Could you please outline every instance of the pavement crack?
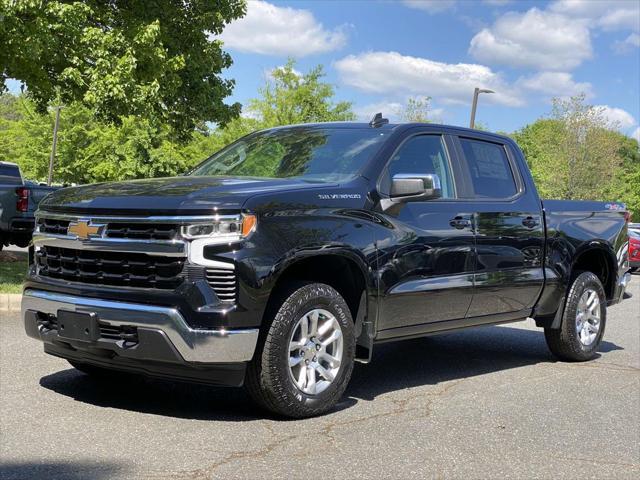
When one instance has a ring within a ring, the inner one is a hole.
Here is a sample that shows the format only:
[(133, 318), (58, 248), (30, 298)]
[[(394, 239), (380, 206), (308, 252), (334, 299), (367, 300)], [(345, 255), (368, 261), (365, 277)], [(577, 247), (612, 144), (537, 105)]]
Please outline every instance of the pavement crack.
[[(254, 450), (242, 450), (229, 453), (218, 461), (200, 469), (185, 471), (172, 472), (168, 477), (171, 478), (179, 478), (192, 480), (209, 479), (213, 477), (217, 469), (223, 466), (238, 460), (248, 459), (259, 459), (267, 456), (280, 446), (289, 441), (299, 437), (299, 435), (289, 435), (274, 440), (268, 443), (262, 448)], [(267, 429), (273, 432), (269, 425)]]
[[(390, 400), (396, 406), (391, 410), (361, 417), (351, 420), (345, 422), (335, 421), (328, 422), (320, 432), (320, 433), (328, 438), (331, 442), (335, 442), (336, 438), (333, 434), (334, 429), (338, 427), (345, 427), (381, 418), (385, 418), (409, 412), (426, 410), (421, 417), (424, 418), (431, 415), (431, 406), (435, 400), (445, 395), (453, 388), (466, 379), (460, 379), (447, 385), (439, 391), (414, 394), (404, 398)], [(428, 399), (428, 402), (419, 406), (409, 407), (410, 402), (420, 398)]]

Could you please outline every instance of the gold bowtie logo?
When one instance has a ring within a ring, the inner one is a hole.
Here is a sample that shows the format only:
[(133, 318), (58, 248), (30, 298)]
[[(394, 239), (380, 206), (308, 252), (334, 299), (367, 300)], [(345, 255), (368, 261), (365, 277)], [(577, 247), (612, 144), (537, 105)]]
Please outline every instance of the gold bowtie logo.
[(88, 221), (79, 221), (70, 223), (67, 231), (69, 235), (74, 235), (80, 239), (87, 239), (91, 236), (100, 236), (105, 225), (90, 225)]

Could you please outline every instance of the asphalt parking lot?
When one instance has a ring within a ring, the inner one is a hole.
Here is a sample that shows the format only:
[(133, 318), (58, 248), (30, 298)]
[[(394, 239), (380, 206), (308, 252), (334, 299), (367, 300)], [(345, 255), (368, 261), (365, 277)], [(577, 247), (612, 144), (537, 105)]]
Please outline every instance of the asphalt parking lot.
[(138, 478), (143, 479), (280, 478), (640, 478), (640, 276), (635, 276), (629, 289), (633, 297), (611, 308), (599, 359), (578, 365), (556, 362), (547, 351), (542, 332), (528, 322), (479, 329), (380, 346), (370, 365), (357, 365), (349, 389), (338, 410), (326, 416), (302, 421), (283, 421), (258, 412), (241, 389), (222, 389), (132, 378), (108, 382), (96, 381), (72, 369), (65, 361), (45, 355), (40, 344), (24, 335), (19, 314), (0, 314), (0, 441), (0, 479), (83, 479)]

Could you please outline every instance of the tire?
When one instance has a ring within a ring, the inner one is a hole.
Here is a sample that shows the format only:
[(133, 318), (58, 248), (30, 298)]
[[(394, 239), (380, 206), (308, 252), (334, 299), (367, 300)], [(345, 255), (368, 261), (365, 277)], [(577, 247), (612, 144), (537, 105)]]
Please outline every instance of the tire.
[(639, 268), (637, 267), (634, 267), (630, 268), (629, 272), (632, 273), (633, 273), (637, 272)]
[[(317, 283), (300, 283), (288, 289), (277, 303), (272, 320), (264, 325), (256, 353), (247, 370), (245, 386), (254, 401), (264, 408), (279, 415), (294, 418), (304, 418), (320, 415), (333, 408), (343, 395), (352, 374), (355, 352), (354, 322), (346, 302), (338, 292), (328, 285)], [(333, 369), (336, 363), (325, 363), (326, 358), (336, 358), (341, 356), (337, 371)], [(303, 322), (307, 326), (308, 336), (303, 335)], [(313, 334), (314, 317), (317, 333)], [(334, 337), (333, 342), (323, 346), (323, 342), (328, 342)], [(313, 346), (319, 351), (316, 358)], [(327, 372), (333, 380), (327, 381)], [(291, 349), (294, 344), (301, 347)], [(335, 334), (339, 330), (341, 335)]]
[(29, 246), (32, 237), (31, 234), (19, 234), (21, 235), (16, 235), (12, 240), (13, 243), (20, 248), (25, 248)]
[[(564, 312), (560, 329), (545, 328), (545, 339), (550, 350), (559, 360), (575, 362), (591, 360), (595, 357), (605, 331), (606, 321), (606, 296), (602, 285), (598, 277), (590, 272), (581, 272), (575, 276), (566, 299)], [(597, 298), (598, 304), (590, 308), (589, 304)], [(595, 316), (599, 316), (597, 323), (597, 331), (593, 332), (596, 321)]]
[(106, 379), (113, 378), (119, 375), (118, 372), (92, 365), (82, 363), (74, 361), (68, 360), (69, 364), (79, 371), (97, 379)]

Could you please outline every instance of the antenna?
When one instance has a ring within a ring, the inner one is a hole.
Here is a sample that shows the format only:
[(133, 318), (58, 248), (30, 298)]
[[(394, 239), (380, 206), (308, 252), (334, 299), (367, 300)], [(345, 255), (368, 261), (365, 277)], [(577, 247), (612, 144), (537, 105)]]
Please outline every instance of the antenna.
[(369, 126), (373, 128), (377, 128), (389, 123), (389, 119), (383, 118), (382, 113), (379, 112), (374, 115), (372, 119), (369, 123)]

